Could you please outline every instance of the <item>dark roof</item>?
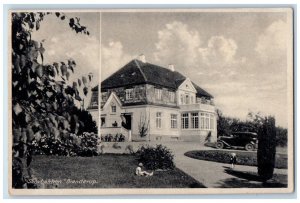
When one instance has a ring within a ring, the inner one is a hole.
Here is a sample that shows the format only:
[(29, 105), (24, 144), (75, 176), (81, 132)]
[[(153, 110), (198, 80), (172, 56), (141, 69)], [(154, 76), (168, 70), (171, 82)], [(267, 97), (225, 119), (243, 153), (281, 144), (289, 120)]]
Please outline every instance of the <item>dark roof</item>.
[[(166, 87), (175, 90), (179, 87), (186, 78), (185, 76), (180, 73), (176, 71), (171, 71), (170, 69), (166, 68), (156, 65), (148, 63), (144, 63), (136, 59), (134, 59), (124, 66), (119, 70), (110, 76), (101, 83), (101, 88), (102, 90), (119, 87), (135, 85), (142, 84), (152, 84), (157, 86)], [(212, 97), (214, 97), (194, 83), (193, 84), (197, 92), (197, 96)], [(97, 86), (93, 88), (94, 92), (98, 88)]]

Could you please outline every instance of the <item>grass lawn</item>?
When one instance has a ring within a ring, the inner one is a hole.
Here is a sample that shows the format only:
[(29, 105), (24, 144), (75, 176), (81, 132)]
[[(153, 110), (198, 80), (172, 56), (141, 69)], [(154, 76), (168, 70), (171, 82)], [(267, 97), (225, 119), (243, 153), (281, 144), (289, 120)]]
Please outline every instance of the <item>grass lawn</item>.
[[(134, 174), (138, 163), (133, 155), (104, 154), (104, 155), (93, 157), (75, 157), (53, 156), (46, 156), (42, 155), (34, 156), (31, 166), (34, 175), (37, 180), (60, 180), (61, 182), (57, 184), (45, 184), (46, 189), (54, 187), (61, 188), (190, 188), (192, 187), (203, 188), (203, 185), (177, 168), (169, 171), (155, 171), (153, 176), (149, 177), (139, 177)], [(93, 181), (84, 183), (75, 181), (86, 180)], [(68, 181), (68, 179), (73, 181), (73, 182)]]
[[(185, 153), (186, 156), (197, 159), (211, 161), (225, 163), (230, 163), (230, 154), (233, 151), (229, 150), (196, 150), (194, 151), (189, 151)], [(237, 156), (237, 165), (257, 166), (257, 152), (253, 151), (254, 152), (244, 151), (235, 151), (235, 152)], [(288, 164), (287, 161), (287, 154), (276, 154), (275, 168), (286, 169)]]

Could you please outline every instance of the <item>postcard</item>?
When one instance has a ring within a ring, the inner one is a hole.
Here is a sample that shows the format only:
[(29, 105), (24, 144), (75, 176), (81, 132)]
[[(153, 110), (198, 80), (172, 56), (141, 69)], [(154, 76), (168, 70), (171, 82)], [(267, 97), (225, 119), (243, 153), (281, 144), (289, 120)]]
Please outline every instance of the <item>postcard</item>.
[(294, 132), (293, 29), (293, 9), (287, 8), (165, 9), (109, 9), (87, 10), (10, 10), (9, 15), (9, 51), (9, 134), (9, 194), (14, 195), (106, 195), (137, 194), (227, 194), (290, 193), (294, 191)]

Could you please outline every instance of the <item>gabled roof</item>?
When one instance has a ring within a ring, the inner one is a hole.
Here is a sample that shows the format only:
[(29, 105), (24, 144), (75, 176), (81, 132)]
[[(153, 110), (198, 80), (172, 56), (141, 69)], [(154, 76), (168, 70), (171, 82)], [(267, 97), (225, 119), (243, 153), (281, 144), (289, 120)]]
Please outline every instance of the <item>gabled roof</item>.
[[(124, 66), (119, 70), (110, 76), (101, 83), (101, 89), (104, 90), (118, 87), (138, 85), (139, 84), (152, 84), (158, 86), (169, 88), (175, 90), (182, 84), (182, 82), (186, 80), (186, 77), (180, 73), (176, 71), (171, 71), (170, 69), (149, 63), (145, 63), (139, 60), (135, 59)], [(214, 97), (194, 83), (193, 84), (197, 92), (197, 96), (212, 97)], [(97, 87), (94, 87), (93, 90), (97, 90)]]

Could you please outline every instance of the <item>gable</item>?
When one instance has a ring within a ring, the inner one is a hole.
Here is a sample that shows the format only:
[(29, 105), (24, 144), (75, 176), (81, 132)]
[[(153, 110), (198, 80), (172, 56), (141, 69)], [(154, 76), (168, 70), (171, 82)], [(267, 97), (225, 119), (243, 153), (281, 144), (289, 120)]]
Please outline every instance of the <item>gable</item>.
[(187, 80), (184, 80), (178, 88), (178, 89), (183, 91), (188, 92), (196, 93), (197, 91), (189, 78), (185, 79)]
[(112, 105), (114, 105), (120, 108), (122, 108), (122, 104), (120, 100), (114, 92), (112, 92), (106, 102), (103, 107), (103, 111), (107, 110), (105, 109), (110, 109)]

